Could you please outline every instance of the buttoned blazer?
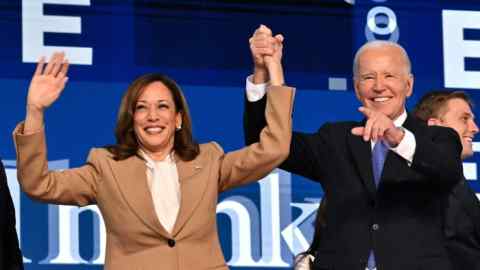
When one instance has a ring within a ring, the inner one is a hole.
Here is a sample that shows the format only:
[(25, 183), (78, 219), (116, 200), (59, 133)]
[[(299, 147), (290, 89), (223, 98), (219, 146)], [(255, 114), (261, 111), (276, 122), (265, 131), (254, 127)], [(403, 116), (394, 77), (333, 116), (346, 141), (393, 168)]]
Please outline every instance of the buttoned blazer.
[(291, 113), (294, 91), (291, 87), (272, 87), (265, 114), (269, 125), (262, 131), (260, 143), (225, 154), (219, 145), (213, 142), (200, 145), (200, 153), (194, 160), (186, 162), (176, 158), (176, 164), (179, 177), (181, 198), (180, 209), (172, 233), (168, 233), (162, 226), (156, 215), (147, 182), (145, 161), (135, 156), (116, 162), (106, 149), (93, 149), (90, 153), (87, 164), (79, 168), (60, 171), (48, 171), (47, 162), (45, 137), (43, 132), (27, 135), (21, 135), (21, 124), (14, 133), (18, 163), (18, 177), (22, 189), (32, 198), (51, 203), (80, 205), (97, 204), (105, 222), (107, 239), (105, 269), (111, 270), (196, 269), (228, 269), (218, 239), (216, 219), (216, 206), (219, 192), (260, 179), (265, 176), (285, 159), (288, 154), (291, 135)]
[[(385, 270), (418, 269), (452, 269), (444, 246), (443, 225), (443, 198), (450, 188), (463, 175), (460, 158), (461, 146), (457, 135), (452, 129), (437, 127), (429, 127), (409, 115), (403, 126), (414, 134), (416, 141), (416, 148), (412, 164), (393, 152), (388, 151), (378, 190), (374, 184), (371, 159), (371, 143), (351, 133), (352, 127), (363, 126), (362, 122), (348, 122), (326, 123), (315, 133), (294, 132), (289, 157), (279, 167), (321, 183), (328, 205), (326, 212), (326, 227), (321, 231), (322, 237), (314, 262), (314, 269), (331, 269), (340, 270), (365, 269), (370, 250), (374, 251), (378, 269)], [(265, 123), (258, 111), (264, 108), (265, 100), (246, 103), (244, 119), (247, 144), (258, 141), (259, 128), (263, 127)]]
[(22, 258), (15, 226), (15, 211), (9, 188), (8, 190), (7, 180), (3, 164), (0, 161), (0, 269), (5, 270), (23, 270), (23, 265)]

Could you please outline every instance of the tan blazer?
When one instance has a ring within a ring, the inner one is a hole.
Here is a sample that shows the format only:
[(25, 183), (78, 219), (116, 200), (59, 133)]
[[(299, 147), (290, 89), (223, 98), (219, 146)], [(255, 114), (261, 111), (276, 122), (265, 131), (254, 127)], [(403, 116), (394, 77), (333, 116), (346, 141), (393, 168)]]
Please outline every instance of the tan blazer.
[(136, 156), (120, 161), (113, 160), (111, 155), (106, 149), (92, 149), (85, 166), (61, 171), (48, 171), (45, 135), (43, 130), (34, 134), (22, 135), (23, 125), (19, 125), (14, 132), (14, 139), (16, 144), (18, 177), (22, 190), (34, 199), (51, 203), (80, 205), (97, 204), (105, 221), (107, 237), (105, 269), (114, 270), (185, 269), (228, 269), (219, 242), (216, 221), (216, 206), (219, 192), (261, 179), (280, 164), (288, 156), (291, 137), (291, 118), (294, 89), (286, 87), (272, 87), (268, 92), (266, 112), (267, 125), (261, 133), (260, 142), (233, 152), (224, 153), (221, 147), (214, 142), (202, 144), (197, 158), (189, 162), (177, 161), (177, 166), (181, 191), (181, 204), (178, 216), (171, 235), (163, 228), (156, 215), (147, 182), (145, 161)]

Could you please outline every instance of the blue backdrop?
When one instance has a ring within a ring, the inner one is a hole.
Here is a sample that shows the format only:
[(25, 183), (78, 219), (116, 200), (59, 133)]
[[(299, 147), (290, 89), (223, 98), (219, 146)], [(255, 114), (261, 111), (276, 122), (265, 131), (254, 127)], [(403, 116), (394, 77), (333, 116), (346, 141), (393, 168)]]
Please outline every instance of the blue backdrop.
[[(59, 170), (82, 165), (90, 148), (114, 143), (113, 131), (120, 99), (129, 82), (141, 74), (154, 71), (164, 73), (176, 79), (183, 88), (191, 107), (195, 137), (201, 142), (215, 140), (229, 151), (243, 146), (242, 118), (245, 80), (252, 68), (247, 39), (262, 22), (285, 36), (284, 61), (287, 83), (298, 88), (293, 123), (296, 130), (314, 131), (325, 121), (362, 118), (357, 111), (358, 103), (352, 90), (351, 65), (355, 50), (369, 39), (388, 39), (401, 43), (411, 56), (415, 78), (414, 94), (408, 102), (410, 108), (426, 91), (442, 88), (463, 89), (480, 104), (480, 4), (469, 0), (356, 0), (277, 0), (236, 1), (184, 0), (169, 1), (155, 0), (0, 0), (0, 58), (1, 113), (4, 117), (0, 123), (1, 157), (6, 165), (9, 183), (16, 205), (18, 228), (26, 269), (35, 270), (101, 269), (104, 259), (105, 232), (102, 219), (96, 206), (82, 208), (34, 203), (20, 192), (16, 178), (15, 155), (11, 133), (16, 124), (24, 118), (27, 88), (38, 57), (59, 49), (65, 51), (72, 63), (69, 83), (61, 98), (46, 113), (46, 124), (50, 166)], [(279, 269), (291, 267), (294, 254), (306, 249), (311, 238), (313, 217), (323, 192), (318, 184), (278, 169), (259, 183), (234, 190), (221, 195), (217, 211), (222, 244), (226, 259), (233, 269)], [(470, 184), (478, 191), (477, 174), (478, 155), (465, 162), (465, 172)], [(480, 152), (480, 145), (475, 142), (475, 150)]]

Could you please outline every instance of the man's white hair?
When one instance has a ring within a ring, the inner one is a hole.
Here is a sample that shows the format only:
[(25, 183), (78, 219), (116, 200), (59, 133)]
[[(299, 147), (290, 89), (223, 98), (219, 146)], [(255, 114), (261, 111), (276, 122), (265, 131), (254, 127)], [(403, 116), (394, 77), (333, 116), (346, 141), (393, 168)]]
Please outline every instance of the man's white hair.
[(357, 78), (358, 73), (359, 69), (359, 58), (360, 56), (365, 50), (373, 48), (387, 47), (391, 47), (398, 48), (403, 58), (404, 58), (406, 69), (407, 74), (411, 74), (411, 62), (409, 57), (406, 51), (402, 46), (397, 43), (391, 41), (379, 40), (375, 40), (366, 43), (359, 48), (356, 53), (354, 58), (353, 67), (353, 73), (354, 79)]

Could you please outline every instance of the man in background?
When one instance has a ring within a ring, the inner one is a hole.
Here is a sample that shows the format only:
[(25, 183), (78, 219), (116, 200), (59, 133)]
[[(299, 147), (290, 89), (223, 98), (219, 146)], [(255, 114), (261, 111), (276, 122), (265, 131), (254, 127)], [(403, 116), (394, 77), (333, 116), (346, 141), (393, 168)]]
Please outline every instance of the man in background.
[[(446, 201), (445, 224), (444, 228), (447, 250), (452, 262), (454, 269), (464, 269), (475, 270), (480, 269), (480, 203), (475, 193), (463, 177), (454, 187), (448, 195)], [(443, 126), (452, 128), (457, 132), (460, 137), (463, 149), (460, 157), (463, 159), (473, 156), (472, 140), (479, 130), (474, 120), (474, 115), (472, 111), (472, 103), (468, 96), (463, 92), (441, 91), (433, 91), (425, 95), (416, 106), (413, 113), (417, 117), (429, 125)]]
[(22, 255), (19, 246), (15, 225), (15, 212), (13, 202), (9, 191), (4, 166), (0, 161), (0, 270), (22, 270), (23, 268)]

